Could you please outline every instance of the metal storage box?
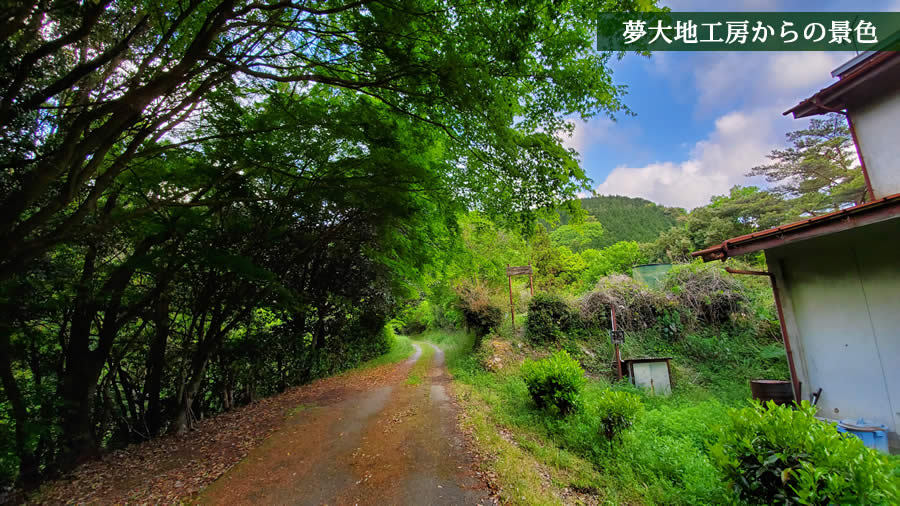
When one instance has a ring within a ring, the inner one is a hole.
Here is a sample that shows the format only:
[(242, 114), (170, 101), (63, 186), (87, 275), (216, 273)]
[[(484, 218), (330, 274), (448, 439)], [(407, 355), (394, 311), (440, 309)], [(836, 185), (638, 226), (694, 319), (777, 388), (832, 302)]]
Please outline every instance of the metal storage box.
[(625, 370), (633, 385), (640, 387), (650, 389), (652, 394), (670, 395), (672, 387), (670, 361), (672, 357), (663, 357), (659, 358), (649, 358), (629, 359), (624, 361)]

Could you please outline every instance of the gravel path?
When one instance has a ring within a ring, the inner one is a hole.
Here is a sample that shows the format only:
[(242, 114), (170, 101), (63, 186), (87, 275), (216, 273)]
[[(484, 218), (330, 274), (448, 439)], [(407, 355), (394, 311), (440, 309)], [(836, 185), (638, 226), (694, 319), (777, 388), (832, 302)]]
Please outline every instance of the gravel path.
[[(430, 344), (414, 344), (416, 351), (409, 360), (395, 366), (398, 370), (388, 383), (374, 381), (371, 388), (330, 399), (328, 403), (301, 408), (261, 445), (250, 452), (245, 459), (207, 488), (198, 501), (209, 504), (417, 504), (492, 504), (487, 488), (477, 479), (463, 438), (457, 428), (456, 410), (445, 387), (450, 380), (443, 363), (443, 351)], [(422, 346), (431, 346), (435, 353), (423, 353)]]

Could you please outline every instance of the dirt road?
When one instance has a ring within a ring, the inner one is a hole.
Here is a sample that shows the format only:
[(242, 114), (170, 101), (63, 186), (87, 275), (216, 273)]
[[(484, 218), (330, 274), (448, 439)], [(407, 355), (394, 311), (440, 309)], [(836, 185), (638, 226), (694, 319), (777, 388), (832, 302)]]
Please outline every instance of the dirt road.
[(491, 504), (487, 490), (472, 471), (472, 463), (456, 425), (456, 413), (446, 390), (449, 379), (443, 364), (443, 351), (430, 344), (414, 344), (417, 352), (405, 363), (396, 365), (397, 370), (388, 382), (374, 382), (371, 388), (323, 399), (311, 406), (300, 406), (274, 434), (236, 466), (210, 486), (199, 498), (199, 502), (209, 504), (298, 504), (309, 505), (332, 504)]

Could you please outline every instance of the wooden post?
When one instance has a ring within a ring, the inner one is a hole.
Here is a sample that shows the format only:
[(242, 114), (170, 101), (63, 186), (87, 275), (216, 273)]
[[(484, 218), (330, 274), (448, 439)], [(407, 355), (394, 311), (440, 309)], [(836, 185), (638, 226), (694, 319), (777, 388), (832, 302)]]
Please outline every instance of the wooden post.
[(530, 271), (529, 273), (529, 277), (530, 295), (533, 296), (533, 272), (531, 269), (531, 265), (529, 262), (528, 266)]
[[(620, 353), (618, 341), (614, 341), (615, 360), (617, 367), (617, 376), (618, 380), (621, 380), (623, 376), (622, 371), (622, 367), (620, 357)], [(615, 305), (610, 305), (611, 311), (612, 330), (615, 331), (616, 330)]]
[(509, 294), (510, 302), (511, 316), (512, 328), (515, 333), (515, 318), (513, 298), (512, 289), (511, 277), (512, 277), (509, 273), (510, 264), (507, 264), (507, 268), (509, 285)]

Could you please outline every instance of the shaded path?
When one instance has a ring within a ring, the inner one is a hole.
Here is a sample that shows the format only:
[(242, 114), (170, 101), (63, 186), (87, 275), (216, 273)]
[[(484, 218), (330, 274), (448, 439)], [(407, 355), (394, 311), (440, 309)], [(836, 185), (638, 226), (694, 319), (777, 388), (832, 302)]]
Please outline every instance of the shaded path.
[(303, 407), (286, 421), (282, 427), (234, 468), (209, 487), (199, 500), (209, 504), (235, 503), (282, 504), (489, 504), (488, 492), (472, 471), (472, 463), (465, 450), (464, 441), (456, 426), (456, 411), (446, 390), (449, 378), (443, 365), (443, 352), (434, 345), (414, 344), (416, 351), (405, 363), (396, 365), (399, 370), (390, 383), (347, 395), (312, 407)]

